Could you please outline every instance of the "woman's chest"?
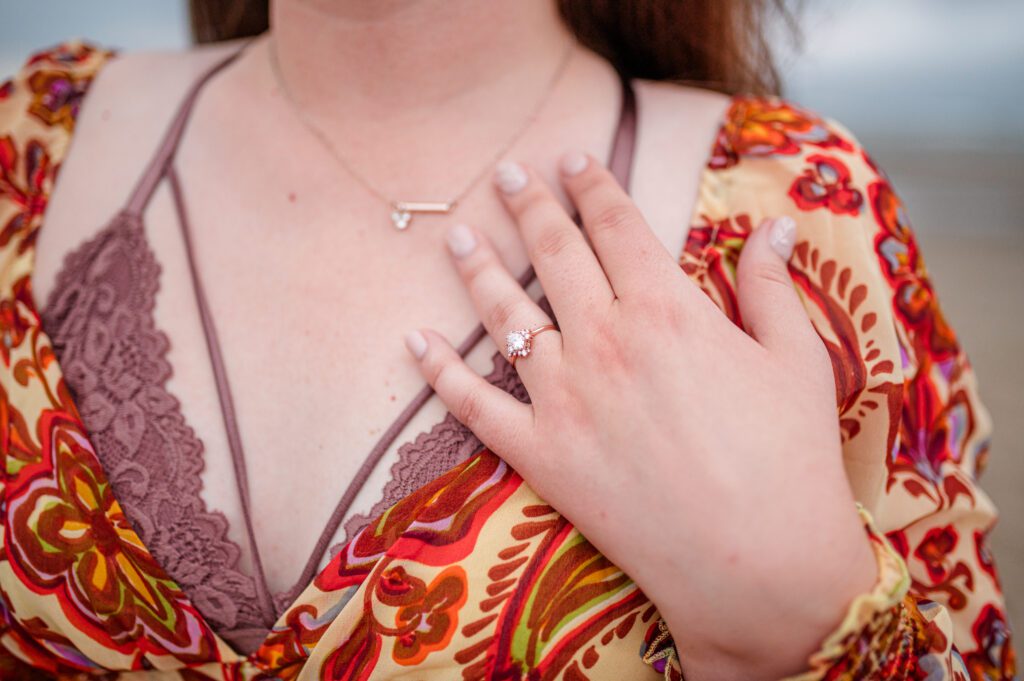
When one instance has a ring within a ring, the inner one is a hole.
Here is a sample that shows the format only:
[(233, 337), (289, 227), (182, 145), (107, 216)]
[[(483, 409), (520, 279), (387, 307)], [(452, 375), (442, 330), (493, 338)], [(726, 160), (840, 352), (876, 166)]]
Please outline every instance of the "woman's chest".
[[(424, 383), (401, 344), (404, 332), (425, 325), (443, 332), (456, 346), (476, 327), (478, 316), (456, 277), (443, 247), (443, 230), (458, 218), (488, 230), (517, 276), (529, 265), (513, 225), (490, 194), (462, 205), (458, 216), (418, 220), (405, 233), (394, 232), (383, 209), (322, 168), (307, 179), (272, 171), (246, 172), (245, 154), (203, 158), (201, 137), (180, 149), (181, 188), (178, 205), (166, 183), (159, 188), (145, 214), (145, 240), (159, 269), (149, 312), (155, 334), (165, 336), (166, 396), (176, 401), (183, 422), (204, 449), (191, 477), (205, 506), (226, 516), (234, 542), (247, 546), (240, 477), (247, 482), (254, 535), (273, 589), (290, 586), (309, 551), (349, 485), (362, 473), (367, 477), (351, 505), (351, 515), (372, 513), (400, 471), (400, 445), (423, 436), (431, 444), (416, 455), (422, 469), (390, 489), (411, 492), (421, 477), (444, 469), (425, 461), (456, 463), (472, 444), (465, 433), (452, 436), (451, 422), (437, 438), (430, 435), (447, 413), (436, 397), (408, 410)], [(634, 194), (668, 249), (679, 253), (700, 177), (700, 164), (667, 160), (669, 149), (656, 136), (640, 143), (633, 184)], [(467, 359), (482, 374), (495, 372), (495, 346), (484, 337)], [(685, 159), (706, 142), (703, 135), (688, 135), (669, 146)], [(118, 353), (107, 353), (95, 369), (108, 377), (119, 371)], [(223, 364), (220, 380), (210, 352), (210, 326), (214, 327)], [(386, 434), (391, 442), (368, 472), (367, 459)], [(46, 256), (34, 277), (47, 282), (56, 259)], [(204, 325), (195, 281), (201, 281), (209, 311)], [(139, 352), (131, 337), (123, 337), (121, 357)], [(526, 155), (544, 170), (543, 153), (535, 148)], [(65, 177), (65, 195), (74, 196), (75, 177)], [(182, 227), (184, 219), (191, 232), (191, 259)], [(226, 415), (224, 385), (229, 386), (232, 415)], [(245, 474), (239, 477), (238, 450), (244, 452)], [(340, 525), (331, 543), (344, 539), (346, 529)]]
[[(304, 234), (281, 238), (287, 216), (251, 214), (235, 222), (227, 210), (219, 230), (203, 230), (192, 216), (205, 214), (202, 198), (178, 214), (170, 190), (159, 190), (141, 223), (133, 227), (111, 226), (72, 256), (87, 264), (63, 272), (46, 315), (71, 388), (83, 402), (86, 422), (114, 476), (146, 475), (146, 484), (116, 488), (141, 492), (124, 500), (133, 514), (159, 497), (179, 495), (227, 518), (229, 538), (247, 548), (245, 512), (249, 513), (269, 585), (276, 593), (292, 585), (345, 494), (351, 515), (367, 520), (389, 496), (391, 503), (473, 452), (472, 435), (451, 419), (437, 399), (423, 394), (424, 383), (402, 345), (402, 334), (420, 325), (438, 328), (458, 344), (477, 326), (476, 315), (451, 270), (440, 239), (430, 249), (384, 236), (377, 242), (345, 243), (360, 228), (339, 218), (326, 225), (312, 218), (300, 226)], [(494, 344), (477, 335), (469, 359), (483, 375), (495, 370)], [(324, 539), (341, 542), (355, 525), (348, 521)], [(239, 483), (240, 478), (248, 487), (247, 509)], [(163, 459), (179, 459), (179, 466), (169, 469)]]

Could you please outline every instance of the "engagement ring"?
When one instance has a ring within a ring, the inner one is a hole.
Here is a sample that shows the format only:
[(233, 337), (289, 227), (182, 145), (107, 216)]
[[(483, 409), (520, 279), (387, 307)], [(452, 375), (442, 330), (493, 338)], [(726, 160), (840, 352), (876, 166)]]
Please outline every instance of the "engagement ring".
[(528, 356), (532, 348), (532, 341), (535, 336), (547, 330), (557, 330), (557, 326), (553, 324), (547, 324), (531, 330), (527, 329), (522, 329), (509, 332), (506, 336), (506, 346), (509, 363), (510, 362), (514, 368), (517, 358)]

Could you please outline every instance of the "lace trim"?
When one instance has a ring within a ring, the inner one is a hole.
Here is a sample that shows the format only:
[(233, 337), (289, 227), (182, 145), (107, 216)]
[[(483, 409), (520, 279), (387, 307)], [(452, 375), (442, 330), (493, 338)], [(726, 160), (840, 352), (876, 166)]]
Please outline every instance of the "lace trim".
[[(238, 568), (242, 548), (228, 537), (229, 523), (224, 513), (208, 510), (201, 494), (205, 447), (183, 417), (179, 401), (165, 388), (173, 370), (166, 357), (170, 344), (167, 335), (156, 327), (153, 316), (161, 269), (147, 240), (142, 221), (135, 213), (121, 212), (99, 232), (65, 256), (55, 284), (40, 315), (71, 394), (97, 450), (97, 456), (127, 517), (156, 560), (182, 589), (218, 634), (245, 655), (255, 651), (269, 632), (256, 601), (256, 580)], [(477, 452), (484, 444), (449, 413), (443, 420), (400, 447), (381, 497), (367, 514), (356, 514), (345, 522), (346, 539), (330, 548), (332, 555), (370, 521), (392, 505)], [(526, 403), (530, 399), (517, 374), (500, 353), (495, 353), (487, 380)], [(299, 584), (272, 597), (278, 612), (282, 612), (308, 585)], [(551, 314), (545, 299), (540, 304)]]
[(139, 217), (123, 211), (96, 235), (66, 254), (56, 283), (40, 316), (64, 372), (65, 382), (78, 407), (114, 491), (131, 523), (156, 560), (185, 592), (222, 638), (241, 649), (258, 646), (269, 631), (256, 604), (256, 580), (238, 569), (241, 547), (228, 537), (229, 522), (222, 512), (208, 510), (201, 496), (204, 446), (182, 415), (179, 401), (164, 387), (173, 370), (165, 357), (170, 345), (167, 335), (156, 328), (152, 315), (161, 269), (148, 243)]
[[(367, 514), (356, 514), (344, 522), (345, 539), (329, 548), (331, 555), (336, 554), (362, 529), (372, 520), (406, 496), (430, 482), (479, 451), (483, 446), (481, 441), (449, 412), (443, 420), (419, 435), (415, 439), (400, 446), (381, 497)], [(492, 357), (493, 369), (485, 378), (492, 384), (511, 394), (521, 401), (529, 402), (528, 394), (516, 371), (499, 352)]]

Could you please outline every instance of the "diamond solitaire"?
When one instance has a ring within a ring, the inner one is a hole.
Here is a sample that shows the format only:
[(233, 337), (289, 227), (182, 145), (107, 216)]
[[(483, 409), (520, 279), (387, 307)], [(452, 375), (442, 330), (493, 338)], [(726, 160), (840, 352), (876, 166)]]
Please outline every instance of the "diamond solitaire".
[(521, 357), (525, 357), (529, 355), (531, 351), (533, 338), (544, 331), (551, 330), (558, 330), (554, 324), (548, 324), (536, 328), (532, 330), (528, 329), (520, 329), (509, 332), (506, 336), (506, 349), (509, 362), (514, 366), (517, 359)]

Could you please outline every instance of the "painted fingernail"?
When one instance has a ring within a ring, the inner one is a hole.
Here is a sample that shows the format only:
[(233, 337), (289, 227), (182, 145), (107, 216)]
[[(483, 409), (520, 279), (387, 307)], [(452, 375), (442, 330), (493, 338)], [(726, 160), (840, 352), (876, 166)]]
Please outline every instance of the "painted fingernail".
[(409, 352), (417, 359), (421, 359), (424, 355), (427, 349), (427, 342), (421, 331), (415, 330), (405, 335), (405, 344)]
[(470, 228), (464, 224), (457, 224), (448, 231), (447, 236), (447, 242), (449, 249), (455, 257), (462, 258), (468, 255), (474, 251), (477, 244), (475, 236)]
[(769, 229), (769, 243), (773, 250), (784, 260), (788, 261), (792, 255), (795, 244), (796, 236), (796, 224), (792, 217), (785, 216), (774, 219)]
[(510, 161), (506, 161), (501, 163), (497, 166), (494, 178), (495, 183), (502, 192), (508, 195), (514, 194), (520, 191), (526, 186), (527, 180), (527, 175), (522, 166), (517, 163)]
[(573, 176), (578, 174), (584, 170), (588, 164), (588, 159), (586, 155), (579, 151), (573, 150), (565, 153), (560, 160), (560, 168), (563, 174), (567, 176)]

